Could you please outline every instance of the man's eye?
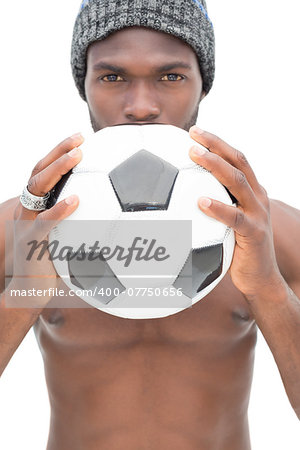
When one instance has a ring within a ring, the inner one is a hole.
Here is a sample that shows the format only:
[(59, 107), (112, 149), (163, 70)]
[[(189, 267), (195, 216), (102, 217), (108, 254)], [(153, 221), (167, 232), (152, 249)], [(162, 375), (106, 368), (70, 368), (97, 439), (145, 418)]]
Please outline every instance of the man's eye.
[(123, 81), (123, 78), (118, 75), (114, 74), (111, 74), (101, 77), (101, 80), (108, 82), (114, 82)]
[(172, 74), (167, 74), (163, 76), (162, 76), (161, 80), (164, 81), (179, 81), (184, 79), (185, 78), (181, 75), (177, 74), (170, 73)]

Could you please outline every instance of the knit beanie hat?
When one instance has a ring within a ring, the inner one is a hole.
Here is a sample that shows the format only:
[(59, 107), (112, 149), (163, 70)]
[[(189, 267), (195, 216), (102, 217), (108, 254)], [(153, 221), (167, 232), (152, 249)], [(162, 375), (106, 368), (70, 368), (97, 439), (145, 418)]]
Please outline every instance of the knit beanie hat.
[(88, 46), (95, 41), (102, 40), (112, 33), (127, 27), (134, 26), (147, 27), (159, 31), (165, 32), (181, 39), (191, 46), (197, 55), (203, 82), (203, 88), (207, 95), (212, 86), (215, 68), (215, 51), (213, 26), (207, 13), (205, 0), (83, 0), (75, 23), (72, 42), (71, 63), (74, 80), (82, 98), (86, 101), (84, 86), (86, 71), (86, 58)]

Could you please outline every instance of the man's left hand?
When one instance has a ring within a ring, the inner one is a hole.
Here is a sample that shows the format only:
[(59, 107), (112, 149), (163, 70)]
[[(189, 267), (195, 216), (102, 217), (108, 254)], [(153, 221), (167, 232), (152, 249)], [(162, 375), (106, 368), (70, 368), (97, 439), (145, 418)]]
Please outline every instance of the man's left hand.
[(200, 154), (196, 153), (197, 146), (191, 148), (190, 157), (193, 161), (211, 172), (230, 192), (237, 200), (237, 206), (229, 206), (210, 198), (200, 198), (198, 202), (199, 208), (207, 215), (231, 227), (235, 232), (236, 243), (230, 273), (233, 283), (244, 295), (248, 300), (261, 296), (263, 292), (275, 289), (284, 282), (279, 270), (276, 259), (274, 247), (270, 213), (270, 202), (265, 189), (259, 183), (244, 154), (229, 145), (216, 136), (193, 126), (190, 130), (190, 137), (210, 151)]

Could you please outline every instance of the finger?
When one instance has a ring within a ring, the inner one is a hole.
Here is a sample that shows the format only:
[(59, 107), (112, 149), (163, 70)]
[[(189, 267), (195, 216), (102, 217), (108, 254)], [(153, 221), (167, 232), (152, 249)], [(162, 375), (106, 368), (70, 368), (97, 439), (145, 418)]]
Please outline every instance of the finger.
[(231, 228), (241, 236), (245, 236), (249, 235), (251, 229), (249, 220), (245, 213), (239, 208), (233, 206), (229, 206), (222, 203), (216, 200), (204, 197), (203, 197), (198, 200), (198, 205), (201, 210), (207, 215), (221, 222)]
[[(67, 154), (66, 154), (55, 161), (48, 167), (39, 173), (29, 180), (28, 185), (28, 191), (34, 195), (39, 196), (43, 196), (53, 188), (63, 176), (71, 170), (80, 161), (82, 154), (80, 149), (74, 149)], [(22, 220), (35, 220), (37, 216), (41, 214), (40, 211), (30, 210), (24, 207), (19, 202), (20, 218)]]
[(51, 208), (42, 212), (32, 211), (24, 208), (19, 220), (15, 224), (16, 234), (24, 235), (26, 234), (28, 241), (32, 240), (36, 240), (40, 241), (46, 238), (52, 228), (75, 211), (80, 201), (76, 195), (73, 195), (68, 197)]
[(35, 175), (43, 170), (56, 160), (73, 149), (81, 145), (84, 140), (83, 136), (79, 133), (69, 137), (56, 146), (53, 150), (37, 163), (32, 172), (31, 177)]
[(241, 171), (245, 174), (249, 183), (253, 190), (257, 194), (261, 194), (261, 187), (253, 171), (244, 154), (232, 147), (228, 144), (215, 135), (202, 130), (195, 126), (190, 128), (190, 136), (197, 142), (206, 147), (209, 151), (218, 155), (227, 161), (227, 162)]
[(38, 196), (43, 196), (47, 194), (60, 180), (62, 176), (69, 172), (74, 166), (78, 164), (82, 157), (82, 153), (80, 149), (76, 148), (65, 154), (58, 159), (53, 162), (47, 167), (43, 170), (31, 178), (28, 183), (28, 191), (32, 194)]
[(77, 195), (73, 195), (69, 197), (58, 203), (50, 209), (40, 213), (34, 223), (34, 227), (33, 234), (35, 239), (39, 241), (45, 239), (53, 227), (66, 218), (72, 214), (77, 208), (79, 204), (79, 199)]
[(193, 146), (190, 150), (190, 156), (193, 161), (206, 169), (220, 181), (230, 192), (237, 200), (239, 204), (244, 208), (242, 209), (252, 210), (257, 207), (257, 200), (250, 186), (244, 173), (234, 167), (218, 155), (207, 151), (196, 146)]

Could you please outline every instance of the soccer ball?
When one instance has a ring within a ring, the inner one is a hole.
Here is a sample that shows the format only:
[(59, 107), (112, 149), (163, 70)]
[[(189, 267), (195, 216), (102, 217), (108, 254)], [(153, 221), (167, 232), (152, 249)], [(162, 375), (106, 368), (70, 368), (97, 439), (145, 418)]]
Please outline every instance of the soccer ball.
[(55, 187), (55, 196), (58, 201), (76, 193), (81, 201), (73, 214), (53, 228), (49, 236), (49, 248), (55, 251), (53, 262), (57, 272), (72, 292), (97, 309), (119, 317), (138, 319), (165, 317), (190, 307), (204, 297), (221, 281), (231, 264), (235, 241), (233, 230), (221, 223), (207, 216), (199, 209), (197, 201), (200, 196), (208, 196), (229, 205), (234, 203), (227, 189), (206, 170), (192, 161), (188, 155), (189, 147), (196, 144), (186, 131), (170, 125), (151, 124), (147, 125), (120, 125), (103, 129), (87, 139), (81, 147), (83, 155), (81, 162)]

